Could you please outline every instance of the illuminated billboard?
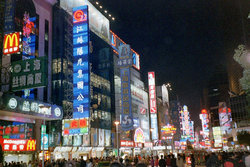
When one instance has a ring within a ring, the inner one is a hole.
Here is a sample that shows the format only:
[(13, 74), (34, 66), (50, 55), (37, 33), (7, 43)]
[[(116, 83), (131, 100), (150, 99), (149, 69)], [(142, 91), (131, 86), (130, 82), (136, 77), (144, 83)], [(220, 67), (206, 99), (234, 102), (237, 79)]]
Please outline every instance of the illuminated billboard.
[(110, 33), (109, 35), (110, 25), (109, 20), (87, 0), (76, 0), (72, 1), (66, 0), (60, 0), (60, 6), (67, 11), (71, 12), (73, 7), (73, 12), (71, 13), (74, 13), (74, 8), (76, 8), (79, 6), (88, 6), (89, 15), (88, 18), (89, 26), (90, 30), (94, 32), (97, 35), (108, 43), (110, 43)]
[(82, 118), (89, 117), (90, 94), (90, 81), (89, 58), (89, 36), (88, 13), (88, 6), (81, 6), (79, 7), (73, 8), (73, 118)]
[(143, 130), (141, 128), (137, 128), (135, 131), (134, 138), (134, 142), (139, 143), (145, 143), (145, 138)]
[(148, 72), (148, 76), (149, 90), (149, 96), (150, 109), (151, 126), (152, 130), (153, 128), (152, 135), (152, 139), (154, 140), (158, 140), (158, 130), (157, 113), (156, 100), (155, 83), (155, 73), (153, 72)]
[(35, 151), (36, 149), (36, 140), (32, 139), (0, 139), (0, 143), (2, 147), (3, 151)]
[(209, 137), (209, 119), (208, 114), (206, 109), (203, 109), (201, 112), (200, 116), (199, 114), (202, 123), (202, 127), (203, 137), (205, 139)]
[(3, 54), (6, 55), (10, 54), (19, 53), (20, 51), (21, 43), (21, 39), (20, 37), (21, 33), (19, 32), (14, 32), (16, 33), (5, 34), (4, 36), (4, 40), (3, 45), (4, 43), (3, 50)]
[(23, 56), (29, 57), (32, 56), (31, 58), (34, 58), (35, 54), (35, 52), (36, 36), (34, 30), (35, 32), (36, 24), (35, 26), (36, 17), (29, 18), (29, 14), (25, 13), (24, 16), (23, 34), (23, 42), (22, 40), (23, 48)]
[(120, 67), (121, 88), (121, 103), (122, 107), (121, 118), (121, 126), (123, 130), (129, 130), (134, 129), (133, 116), (132, 112), (131, 93), (130, 68), (131, 64), (129, 63), (124, 63), (127, 65), (119, 65), (119, 61), (126, 62), (131, 59), (130, 54), (130, 46), (128, 45), (123, 45), (119, 47), (119, 59), (118, 64)]
[(86, 118), (83, 118), (79, 119), (64, 119), (62, 122), (62, 134), (63, 136), (74, 135), (83, 135), (88, 133), (88, 119)]
[[(119, 46), (126, 44), (123, 40), (118, 37), (114, 32), (110, 31), (110, 37), (111, 35), (110, 42), (110, 43), (112, 47), (117, 54), (119, 54), (118, 51)], [(132, 59), (132, 66), (138, 70), (140, 70), (140, 55), (132, 49), (131, 48), (131, 52), (130, 52)]]
[(222, 132), (223, 135), (227, 135), (231, 134), (232, 130), (232, 122), (231, 109), (227, 107), (225, 102), (220, 102), (219, 105), (219, 116), (220, 124)]
[(149, 94), (150, 108), (150, 112), (151, 114), (155, 114), (157, 113), (156, 100), (155, 84), (155, 73), (153, 72), (148, 72), (148, 76), (149, 90)]
[(214, 147), (222, 147), (222, 138), (221, 127), (214, 127), (211, 129), (213, 129), (214, 143)]
[(47, 75), (48, 63), (47, 57), (42, 56), (44, 57), (40, 57), (33, 59), (29, 59), (17, 61), (11, 63), (12, 72), (11, 73), (11, 90), (13, 91), (17, 91), (25, 89), (41, 87), (47, 86)]

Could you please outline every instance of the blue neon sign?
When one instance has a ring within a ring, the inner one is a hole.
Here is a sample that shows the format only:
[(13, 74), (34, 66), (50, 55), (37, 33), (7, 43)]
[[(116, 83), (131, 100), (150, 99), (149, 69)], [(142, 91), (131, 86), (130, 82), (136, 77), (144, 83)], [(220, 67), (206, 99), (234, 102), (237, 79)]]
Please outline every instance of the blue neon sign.
[(86, 4), (85, 6), (81, 6), (79, 7), (73, 8), (73, 112), (73, 118), (82, 118), (89, 117), (90, 92), (90, 82), (89, 59), (89, 35), (88, 12), (88, 7)]

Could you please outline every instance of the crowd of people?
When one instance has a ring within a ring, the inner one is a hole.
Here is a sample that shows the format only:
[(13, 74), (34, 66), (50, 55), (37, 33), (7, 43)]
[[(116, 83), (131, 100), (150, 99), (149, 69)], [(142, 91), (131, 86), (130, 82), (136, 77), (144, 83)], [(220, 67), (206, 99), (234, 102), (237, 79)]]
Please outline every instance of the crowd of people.
[[(82, 157), (78, 159), (67, 160), (63, 159), (57, 160), (56, 161), (52, 160), (45, 161), (44, 167), (103, 167), (107, 166), (116, 167), (134, 167), (132, 166), (141, 167), (185, 167), (189, 166), (194, 167), (198, 166), (215, 167), (250, 167), (250, 152), (235, 152), (237, 153), (229, 152), (231, 153), (223, 152), (217, 153), (209, 153), (211, 154), (205, 153), (204, 155), (196, 154), (191, 154), (187, 155), (183, 154), (178, 154), (176, 158), (174, 154), (167, 154), (159, 156), (142, 156), (138, 155), (133, 157), (129, 156), (124, 157), (124, 159), (120, 157), (119, 160), (116, 156), (101, 158), (89, 158), (85, 161)], [(18, 162), (4, 163), (3, 166), (6, 167), (42, 167), (42, 161), (31, 161), (27, 164), (23, 162)]]

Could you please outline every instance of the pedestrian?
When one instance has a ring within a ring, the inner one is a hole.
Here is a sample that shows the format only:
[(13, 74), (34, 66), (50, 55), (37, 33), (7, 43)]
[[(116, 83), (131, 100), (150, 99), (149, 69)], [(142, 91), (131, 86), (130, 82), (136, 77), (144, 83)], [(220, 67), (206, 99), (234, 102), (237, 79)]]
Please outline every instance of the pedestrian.
[(163, 155), (161, 155), (161, 159), (159, 161), (159, 167), (166, 167), (166, 162), (164, 158), (163, 159)]
[(178, 154), (177, 159), (177, 166), (180, 167), (184, 167), (184, 161), (182, 155)]
[(216, 153), (211, 153), (211, 154), (206, 162), (206, 167), (218, 167), (219, 162), (218, 159), (218, 157), (214, 154)]
[(191, 161), (191, 167), (195, 167), (195, 159), (193, 154), (191, 154), (191, 159), (190, 157)]
[(158, 156), (155, 156), (155, 159), (154, 164), (155, 162), (154, 166), (157, 167), (159, 166), (159, 160)]
[(171, 167), (176, 167), (177, 166), (176, 161), (176, 159), (173, 153), (171, 156)]
[(152, 167), (154, 167), (154, 159), (152, 155), (150, 162), (151, 166)]
[(245, 165), (246, 167), (250, 167), (250, 154), (248, 153), (244, 158)]
[(81, 156), (80, 165), (80, 167), (86, 167), (86, 162), (83, 158), (83, 156)]
[(166, 163), (167, 167), (171, 167), (171, 159), (170, 155), (168, 155), (166, 161)]

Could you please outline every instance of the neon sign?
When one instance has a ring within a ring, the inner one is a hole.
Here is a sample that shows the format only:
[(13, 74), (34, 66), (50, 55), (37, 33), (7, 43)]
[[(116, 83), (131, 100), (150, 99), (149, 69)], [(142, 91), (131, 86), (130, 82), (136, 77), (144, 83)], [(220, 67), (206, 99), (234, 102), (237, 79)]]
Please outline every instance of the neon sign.
[(36, 149), (36, 140), (32, 139), (28, 140), (24, 139), (0, 139), (0, 143), (2, 146), (3, 151), (35, 151)]
[(86, 118), (82, 118), (80, 119), (64, 119), (62, 123), (62, 134), (63, 136), (72, 135), (80, 135), (87, 134), (88, 132), (88, 119)]
[(73, 102), (73, 118), (84, 118), (89, 117), (89, 113), (90, 93), (90, 82), (89, 59), (89, 35), (88, 12), (88, 6), (86, 5), (74, 8), (73, 9), (73, 63), (73, 97), (74, 95)]
[(137, 128), (135, 131), (134, 140), (134, 142), (139, 143), (145, 143), (145, 137), (142, 129), (141, 128)]
[(6, 34), (4, 37), (4, 41), (3, 54), (5, 55), (10, 54), (19, 53), (21, 45), (20, 44), (21, 39), (20, 38), (20, 34), (22, 33), (18, 32), (14, 32), (16, 33)]

